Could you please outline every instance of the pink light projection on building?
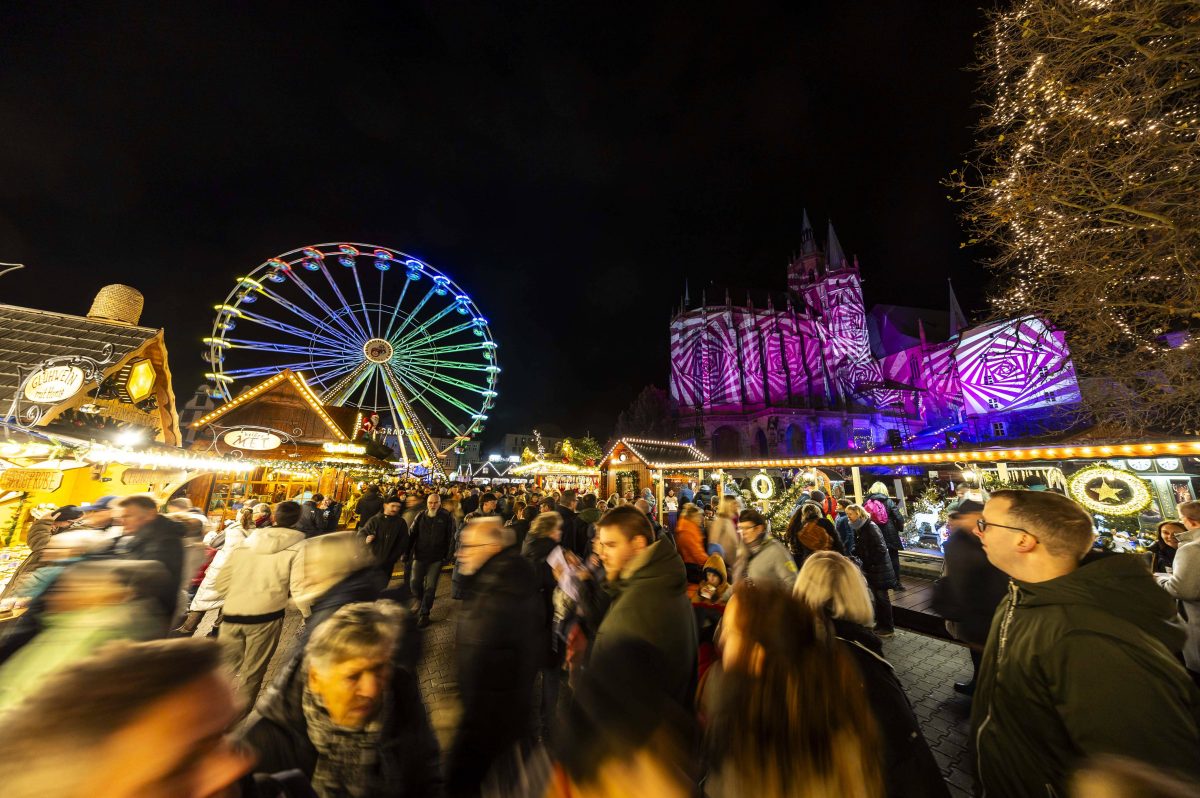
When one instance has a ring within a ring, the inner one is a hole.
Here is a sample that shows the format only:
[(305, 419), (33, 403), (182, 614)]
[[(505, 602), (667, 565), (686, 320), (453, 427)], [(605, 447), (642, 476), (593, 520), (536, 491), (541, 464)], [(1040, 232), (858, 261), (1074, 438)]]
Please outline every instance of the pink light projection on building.
[(671, 366), (670, 391), (683, 416), (758, 414), (769, 408), (832, 410), (871, 414), (888, 413), (903, 418), (912, 433), (935, 423), (1027, 411), (1078, 402), (1079, 394), (1065, 337), (1033, 316), (962, 329), (961, 312), (952, 306), (949, 341), (928, 342), (919, 320), (919, 342), (912, 345), (876, 336), (875, 351), (886, 350), (878, 357), (873, 351), (858, 262), (846, 259), (831, 224), (825, 250), (818, 248), (805, 214), (801, 254), (788, 266), (788, 295), (757, 308), (749, 299), (735, 306), (726, 292), (725, 303), (682, 308), (671, 324)]

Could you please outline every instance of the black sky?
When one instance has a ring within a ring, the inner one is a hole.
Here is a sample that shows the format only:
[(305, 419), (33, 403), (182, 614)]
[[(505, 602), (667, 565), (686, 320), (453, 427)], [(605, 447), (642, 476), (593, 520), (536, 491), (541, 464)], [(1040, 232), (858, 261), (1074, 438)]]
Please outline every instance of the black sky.
[(177, 393), (186, 397), (201, 379), (200, 340), (234, 278), (271, 256), (309, 243), (344, 240), (384, 244), (417, 254), (449, 274), (476, 299), (500, 345), (500, 394), (486, 437), (552, 422), (569, 432), (608, 434), (616, 414), (648, 383), (667, 384), (667, 323), (687, 277), (694, 290), (710, 282), (783, 289), (785, 262), (799, 244), (801, 209), (806, 207), (820, 230), (831, 215), (845, 249), (860, 256), (868, 301), (944, 308), (950, 275), (967, 310), (982, 307), (982, 277), (939, 182), (969, 150), (977, 111), (969, 66), (982, 15), (969, 0), (844, 0), (702, 4), (459, 3), (430, 1), (368, 5), (268, 3), (5, 4), (0, 11), (0, 260), (28, 263), (28, 269), (0, 278), (0, 302), (82, 314), (100, 285), (120, 281), (137, 286), (148, 298), (143, 323), (166, 328)]

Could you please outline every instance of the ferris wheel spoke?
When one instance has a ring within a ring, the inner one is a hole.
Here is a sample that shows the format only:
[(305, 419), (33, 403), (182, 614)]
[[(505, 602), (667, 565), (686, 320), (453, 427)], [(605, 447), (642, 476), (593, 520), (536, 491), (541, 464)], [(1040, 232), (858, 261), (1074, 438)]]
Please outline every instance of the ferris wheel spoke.
[[(353, 360), (344, 362), (340, 365), (324, 366), (324, 370), (314, 374), (315, 381), (322, 385), (352, 371), (360, 365)], [(313, 365), (323, 365), (318, 362)]]
[(322, 330), (349, 346), (353, 347), (354, 343), (351, 339), (341, 334), (341, 332), (328, 327), (324, 321), (311, 314), (280, 295), (263, 286), (258, 291), (282, 307), (291, 311), (313, 325), (314, 330)]
[[(311, 368), (314, 363), (307, 361), (284, 364), (275, 364), (268, 366), (226, 370), (222, 373), (233, 379), (241, 379), (257, 377), (270, 376), (289, 368), (294, 371), (299, 371)], [(320, 364), (328, 363), (337, 366), (342, 363), (331, 361), (315, 361)]]
[(343, 348), (334, 349), (317, 346), (313, 344), (307, 346), (246, 339), (227, 339), (225, 341), (235, 348), (245, 348), (260, 351), (303, 355), (317, 353), (326, 355), (337, 356), (348, 354), (349, 349)]
[(314, 334), (312, 330), (305, 330), (283, 322), (276, 321), (252, 312), (230, 306), (221, 306), (223, 311), (240, 319), (244, 319), (278, 331), (293, 335), (310, 341)]
[(433, 342), (467, 330), (477, 325), (473, 320), (461, 324), (432, 334), (419, 340), (404, 346), (396, 347), (399, 351), (405, 352), (412, 351), (417, 351)]
[(481, 364), (458, 361), (438, 360), (406, 357), (402, 360), (404, 364), (414, 363), (422, 366), (449, 369), (475, 371), (488, 371), (494, 368), (498, 371), (498, 367), (486, 366)]
[(489, 342), (484, 341), (475, 343), (465, 344), (449, 345), (424, 349), (412, 350), (414, 354), (421, 355), (449, 354), (459, 352), (488, 349), (493, 347), (488, 346)]
[(323, 312), (347, 334), (351, 340), (356, 340), (360, 334), (347, 325), (340, 314), (336, 314), (332, 308), (306, 283), (290, 270), (286, 273), (298, 287), (316, 304), (321, 308)]
[(378, 337), (378, 331), (372, 332), (372, 327), (368, 309), (361, 283), (358, 271), (357, 266), (351, 268), (353, 274), (354, 280), (360, 301), (360, 306), (368, 333), (369, 337)]
[(411, 365), (411, 369), (429, 380), (436, 380), (448, 385), (477, 393), (488, 390), (488, 386), (481, 386), (462, 380), (444, 375), (432, 370), (422, 367)]
[(345, 398), (352, 394), (366, 374), (372, 364), (368, 361), (362, 361), (348, 374), (343, 377), (321, 395), (322, 404), (333, 404), (340, 405), (344, 403)]
[(381, 369), (384, 378), (384, 384), (397, 410), (402, 416), (407, 431), (421, 459), (428, 462), (430, 468), (441, 473), (442, 468), (439, 461), (435, 458), (436, 448), (427, 431), (407, 401), (395, 370)]
[(455, 305), (452, 303), (442, 310), (402, 337), (396, 339), (393, 343), (394, 347), (403, 345), (434, 325), (455, 310)]
[(382, 337), (386, 340), (391, 340), (392, 329), (396, 319), (399, 309), (402, 305), (409, 285), (414, 281), (406, 278), (403, 282), (400, 295), (393, 307), (391, 316), (385, 333)]
[(414, 309), (402, 320), (400, 326), (396, 328), (394, 335), (398, 337), (412, 320), (416, 318), (418, 314), (436, 292), (437, 288), (436, 283), (435, 286), (430, 288), (422, 299), (418, 303)]
[[(344, 309), (349, 309), (349, 305), (337, 284), (333, 278), (324, 262), (323, 260), (319, 264), (319, 269), (325, 277), (339, 301)], [(352, 322), (364, 339), (368, 339), (372, 336), (366, 330), (359, 325), (357, 317), (352, 311), (348, 311), (345, 315)]]
[(416, 390), (409, 381), (401, 376), (397, 371), (393, 369), (392, 373), (399, 377), (405, 385), (419, 400), (423, 395), (425, 391), (432, 392), (440, 398), (469, 414), (474, 414), (476, 410), (458, 399), (442, 390), (428, 381), (420, 391)]

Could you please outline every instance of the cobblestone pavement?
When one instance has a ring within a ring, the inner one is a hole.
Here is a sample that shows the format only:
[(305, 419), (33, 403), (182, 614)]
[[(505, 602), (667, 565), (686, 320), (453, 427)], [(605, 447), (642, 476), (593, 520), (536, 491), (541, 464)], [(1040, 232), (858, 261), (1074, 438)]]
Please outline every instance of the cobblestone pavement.
[[(970, 700), (953, 692), (953, 682), (970, 680), (971, 671), (970, 660), (965, 647), (943, 640), (899, 629), (894, 637), (884, 641), (884, 650), (913, 705), (925, 736), (955, 798), (971, 797), (973, 766), (968, 748)], [(451, 599), (449, 574), (445, 574), (438, 587), (438, 596), (431, 616), (432, 624), (422, 631), (423, 647), (418, 675), (420, 686), (433, 726), (443, 750), (449, 745), (460, 711), (454, 664), (454, 637), (455, 617), (461, 602)], [(300, 614), (291, 610), (287, 615), (280, 649), (270, 665), (265, 684), (269, 683), (288, 654), (300, 627)], [(211, 615), (200, 628), (199, 634), (205, 634), (211, 622)]]

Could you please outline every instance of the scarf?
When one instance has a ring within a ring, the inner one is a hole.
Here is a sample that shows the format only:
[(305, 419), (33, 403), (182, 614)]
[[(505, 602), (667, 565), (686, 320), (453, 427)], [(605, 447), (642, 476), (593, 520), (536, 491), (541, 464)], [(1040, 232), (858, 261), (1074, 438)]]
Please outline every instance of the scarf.
[[(320, 798), (367, 798), (384, 793), (378, 752), (381, 742), (383, 723), (382, 712), (362, 730), (345, 729), (333, 723), (320, 697), (305, 684), (302, 705), (307, 727), (307, 735), (318, 754), (314, 772), (310, 780), (312, 787)], [(390, 705), (390, 695), (386, 692), (382, 698), (384, 709)]]
[(849, 521), (850, 525), (856, 531), (860, 530), (867, 522), (868, 518), (860, 516), (857, 521)]

